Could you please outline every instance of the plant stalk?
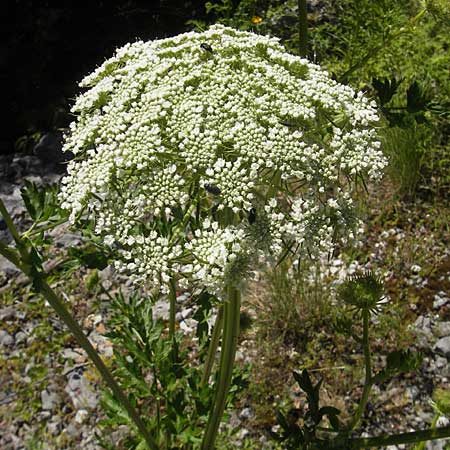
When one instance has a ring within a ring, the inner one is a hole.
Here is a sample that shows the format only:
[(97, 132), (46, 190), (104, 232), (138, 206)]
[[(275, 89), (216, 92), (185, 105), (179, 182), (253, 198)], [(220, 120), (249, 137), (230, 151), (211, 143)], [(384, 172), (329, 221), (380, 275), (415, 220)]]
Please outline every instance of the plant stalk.
[(124, 407), (135, 424), (137, 428), (146, 441), (150, 449), (157, 450), (158, 446), (148, 432), (144, 424), (138, 414), (129, 401), (127, 397), (115, 380), (97, 352), (93, 347), (81, 328), (68, 311), (63, 303), (55, 293), (45, 281), (41, 281), (41, 293), (46, 299), (68, 327), (80, 345), (86, 352), (109, 387), (113, 392), (116, 397)]
[(201, 385), (204, 386), (207, 384), (211, 373), (217, 350), (222, 329), (223, 319), (223, 306), (221, 305), (218, 310), (218, 311), (214, 325), (210, 343), (209, 345), (208, 352), (205, 362), (204, 370), (201, 382)]
[(12, 249), (7, 246), (4, 242), (0, 241), (0, 254), (13, 263), (28, 276), (35, 286), (39, 286), (39, 291), (52, 307), (68, 327), (76, 339), (79, 345), (85, 350), (104, 380), (117, 398), (126, 410), (144, 439), (151, 450), (158, 450), (157, 444), (149, 433), (137, 412), (131, 404), (125, 394), (117, 383), (99, 355), (90, 342), (79, 325), (69, 312), (62, 301), (45, 281), (43, 275), (37, 272), (29, 269), (31, 267), (30, 258), (25, 246), (14, 224), (1, 199), (0, 200), (0, 212), (4, 219), (6, 224), (18, 247), (21, 257), (20, 259)]
[(228, 298), (224, 305), (224, 319), (222, 345), (216, 390), (211, 412), (208, 421), (201, 448), (203, 450), (213, 450), (215, 440), (222, 417), (225, 409), (227, 396), (231, 382), (235, 356), (239, 331), (240, 309), (240, 291), (232, 286), (228, 286), (227, 292)]
[(299, 25), (298, 23), (299, 37), (299, 55), (306, 58), (308, 54), (308, 33), (307, 10), (307, 0), (298, 0), (298, 17)]
[(377, 448), (386, 446), (422, 442), (450, 437), (450, 426), (404, 433), (393, 435), (384, 435), (376, 437), (366, 438), (356, 438), (351, 440), (348, 447), (349, 449), (372, 448)]
[[(436, 413), (430, 426), (430, 429), (435, 429), (440, 416), (440, 414), (438, 413)], [(415, 448), (414, 450), (423, 450), (425, 449), (426, 441), (421, 441)]]
[(369, 338), (369, 324), (370, 312), (366, 308), (363, 312), (363, 348), (365, 364), (365, 379), (363, 391), (357, 410), (350, 425), (349, 429), (352, 430), (356, 428), (359, 424), (366, 407), (369, 397), (372, 386), (372, 379), (371, 356)]
[(13, 238), (16, 243), (20, 243), (21, 242), (19, 234), (11, 218), (11, 217), (7, 211), (5, 206), (2, 200), (0, 198), (0, 214), (3, 218), (5, 222), (7, 227)]
[(170, 304), (169, 317), (169, 337), (172, 342), (175, 338), (175, 333), (176, 311), (176, 281), (173, 276), (170, 280), (170, 287), (169, 300)]

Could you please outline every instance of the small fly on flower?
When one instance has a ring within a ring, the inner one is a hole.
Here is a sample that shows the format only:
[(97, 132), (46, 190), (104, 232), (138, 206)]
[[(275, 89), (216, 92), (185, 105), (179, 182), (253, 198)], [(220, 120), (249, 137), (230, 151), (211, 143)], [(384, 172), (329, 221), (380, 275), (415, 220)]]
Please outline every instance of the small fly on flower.
[(252, 207), (249, 211), (248, 214), (248, 220), (250, 225), (254, 224), (256, 220), (257, 216), (256, 209)]
[(207, 43), (201, 43), (200, 46), (202, 49), (210, 53), (213, 53), (213, 50), (211, 46)]
[(209, 184), (205, 184), (204, 187), (208, 192), (214, 195), (220, 195), (221, 193), (221, 192), (220, 188), (214, 185)]

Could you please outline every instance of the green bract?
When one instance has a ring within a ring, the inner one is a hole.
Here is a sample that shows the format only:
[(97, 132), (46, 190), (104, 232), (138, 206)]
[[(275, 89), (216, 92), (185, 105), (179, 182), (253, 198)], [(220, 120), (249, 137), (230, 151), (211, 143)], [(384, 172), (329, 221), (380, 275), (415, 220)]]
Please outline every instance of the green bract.
[(219, 293), (227, 274), (235, 274), (233, 263), (243, 267), (262, 255), (279, 256), (287, 246), (295, 253), (330, 248), (333, 236), (354, 224), (352, 192), (358, 177), (378, 179), (385, 164), (373, 126), (378, 120), (374, 105), (361, 94), (332, 80), (326, 72), (306, 60), (286, 53), (277, 39), (216, 25), (201, 33), (191, 32), (167, 39), (129, 44), (118, 50), (114, 56), (80, 83), (88, 90), (77, 99), (72, 112), (79, 114), (66, 137), (65, 148), (76, 154), (63, 181), (61, 198), (73, 221), (82, 213), (95, 220), (95, 231), (117, 254), (117, 268), (130, 272), (134, 279), (165, 291), (168, 280), (176, 273), (184, 279)]

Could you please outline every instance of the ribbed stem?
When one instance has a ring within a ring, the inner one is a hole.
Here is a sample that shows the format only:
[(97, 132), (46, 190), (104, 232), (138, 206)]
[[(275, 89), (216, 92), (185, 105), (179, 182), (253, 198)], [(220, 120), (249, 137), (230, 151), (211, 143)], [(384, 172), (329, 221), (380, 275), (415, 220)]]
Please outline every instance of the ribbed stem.
[(298, 18), (299, 22), (298, 26), (299, 32), (299, 52), (301, 56), (306, 58), (308, 54), (308, 33), (307, 10), (307, 0), (298, 0)]
[(213, 450), (216, 437), (226, 404), (227, 395), (230, 387), (239, 331), (240, 309), (240, 291), (232, 286), (228, 286), (228, 298), (224, 305), (224, 319), (223, 334), (217, 385), (215, 396), (201, 448), (203, 450)]
[(223, 306), (220, 306), (215, 321), (206, 359), (205, 361), (204, 370), (201, 383), (204, 387), (208, 382), (210, 376), (217, 351), (217, 350), (222, 329), (223, 317)]
[(350, 425), (350, 430), (352, 430), (358, 426), (360, 422), (368, 401), (370, 392), (372, 387), (372, 380), (371, 357), (370, 347), (369, 340), (369, 322), (370, 312), (367, 310), (363, 310), (363, 346), (365, 365), (365, 379), (363, 391), (361, 399), (354, 417)]
[(360, 438), (352, 439), (348, 447), (349, 449), (374, 448), (384, 447), (386, 446), (422, 442), (450, 437), (450, 426), (418, 431), (398, 434), (396, 435), (387, 435), (369, 438)]
[(172, 342), (174, 341), (175, 335), (176, 301), (176, 282), (175, 278), (171, 278), (170, 283), (169, 301), (170, 305), (169, 316), (169, 337)]

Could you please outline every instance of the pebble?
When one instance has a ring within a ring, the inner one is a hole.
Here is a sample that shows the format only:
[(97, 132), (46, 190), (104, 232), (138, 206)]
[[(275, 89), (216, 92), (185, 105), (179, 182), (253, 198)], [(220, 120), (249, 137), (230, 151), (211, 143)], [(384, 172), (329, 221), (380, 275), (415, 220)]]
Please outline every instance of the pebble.
[(16, 314), (16, 308), (12, 307), (5, 307), (0, 309), (0, 319), (1, 321), (14, 318)]
[(252, 416), (253, 418), (253, 413), (251, 409), (252, 408), (246, 407), (239, 413), (239, 419), (244, 420), (242, 421), (249, 420)]
[(14, 344), (14, 339), (8, 332), (4, 330), (0, 330), (0, 345), (5, 346), (9, 346), (13, 344)]
[(45, 389), (45, 390), (41, 391), (40, 397), (41, 396), (42, 409), (44, 410), (51, 411), (55, 409), (58, 405), (60, 403), (60, 399), (59, 395), (53, 392), (49, 392), (49, 391)]
[(450, 303), (450, 299), (446, 294), (445, 292), (441, 291), (438, 292), (438, 293), (434, 295), (433, 302), (433, 308), (435, 309), (439, 309), (444, 306)]
[(435, 328), (434, 330), (436, 335), (439, 337), (443, 337), (450, 336), (450, 321), (446, 321), (444, 322), (439, 322)]
[(85, 409), (81, 409), (76, 412), (75, 419), (74, 419), (76, 423), (81, 424), (85, 422), (89, 415), (89, 412)]
[(21, 331), (20, 331), (15, 334), (15, 343), (18, 344), (22, 343), (22, 342), (26, 341), (27, 337), (27, 335), (25, 332)]
[(435, 352), (444, 356), (448, 359), (450, 359), (450, 336), (448, 336), (439, 339), (434, 346), (433, 349)]

